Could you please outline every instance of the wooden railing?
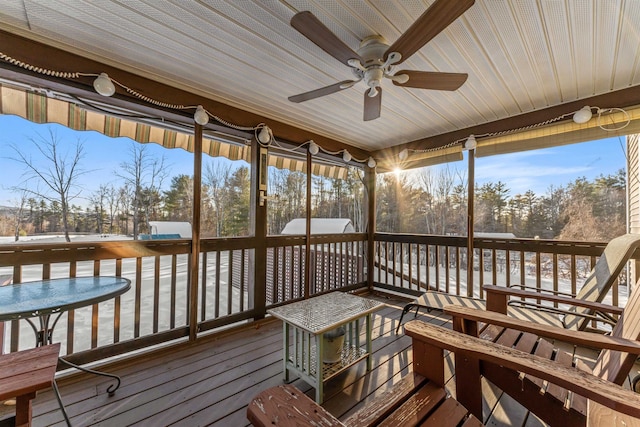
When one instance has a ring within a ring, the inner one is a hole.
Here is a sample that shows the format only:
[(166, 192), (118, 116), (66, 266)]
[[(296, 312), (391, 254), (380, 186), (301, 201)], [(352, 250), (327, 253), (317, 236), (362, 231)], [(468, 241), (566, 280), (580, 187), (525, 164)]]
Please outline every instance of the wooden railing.
[[(25, 244), (0, 246), (0, 276), (10, 274), (16, 284), (40, 279), (104, 275), (125, 276), (133, 282), (131, 290), (115, 299), (64, 313), (54, 330), (54, 341), (63, 343), (63, 352), (72, 362), (83, 363), (190, 336), (189, 309), (197, 306), (198, 333), (239, 322), (262, 318), (268, 308), (332, 290), (351, 290), (367, 282), (367, 234), (311, 235), (308, 254), (305, 236), (275, 236), (266, 238), (266, 271), (262, 272), (266, 289), (260, 292), (255, 289), (254, 268), (260, 247), (254, 237), (203, 240), (200, 246), (199, 275), (195, 306), (190, 299), (191, 240), (120, 241), (58, 244)], [(603, 249), (606, 243), (548, 241), (523, 239), (474, 239), (473, 284), (467, 289), (467, 243), (465, 237), (395, 235), (376, 233), (375, 238), (372, 275), (376, 286), (409, 294), (418, 294), (428, 287), (453, 294), (482, 296), (481, 283), (509, 284), (524, 283), (530, 286), (569, 290), (575, 292)], [(5, 323), (4, 352), (34, 347), (35, 339), (32, 329), (23, 319)], [(615, 283), (607, 301), (617, 305), (625, 303), (627, 287)]]
[[(123, 276), (132, 280), (131, 290), (115, 299), (64, 313), (55, 327), (53, 340), (63, 344), (63, 352), (71, 362), (84, 363), (189, 336), (190, 287), (191, 240), (123, 241), (56, 244), (24, 244), (0, 246), (0, 276), (11, 275), (15, 284), (41, 279), (105, 275)], [(267, 238), (267, 298), (264, 302), (257, 301), (254, 287), (254, 259), (256, 255), (256, 238), (205, 239), (200, 245), (198, 292), (192, 297), (197, 299), (198, 331), (204, 331), (246, 320), (264, 317), (264, 311), (255, 308), (273, 306), (303, 298), (305, 294), (306, 260), (306, 240), (304, 236), (275, 236)], [(344, 235), (312, 236), (310, 244), (310, 276), (309, 295), (340, 289), (352, 289), (365, 281), (364, 258), (366, 234), (348, 234)], [(33, 347), (35, 343), (34, 332), (25, 320), (5, 322), (4, 352), (11, 352)]]
[[(590, 271), (606, 245), (606, 242), (584, 242), (526, 239), (500, 239), (474, 238), (474, 253), (470, 263), (467, 251), (467, 239), (463, 237), (399, 235), (375, 233), (373, 280), (381, 287), (401, 292), (417, 294), (428, 288), (457, 295), (483, 297), (482, 284), (515, 285), (523, 284), (539, 289), (551, 289), (576, 294), (584, 278)], [(623, 305), (627, 298), (627, 276), (625, 270), (619, 280), (614, 284), (605, 301), (614, 305)], [(468, 265), (472, 266), (472, 286), (468, 286)]]

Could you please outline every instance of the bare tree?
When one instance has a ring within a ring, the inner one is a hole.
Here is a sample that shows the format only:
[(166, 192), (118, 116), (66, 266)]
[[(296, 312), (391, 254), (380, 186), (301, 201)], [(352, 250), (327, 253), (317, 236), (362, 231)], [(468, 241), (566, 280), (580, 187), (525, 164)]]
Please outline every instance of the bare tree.
[(15, 242), (19, 241), (20, 232), (24, 217), (24, 213), (27, 203), (29, 193), (24, 190), (18, 190), (19, 194), (18, 199), (14, 201), (15, 209), (12, 211), (13, 215), (13, 219)]
[(205, 175), (205, 184), (208, 190), (210, 199), (215, 213), (216, 237), (220, 237), (223, 232), (223, 226), (225, 206), (225, 192), (226, 184), (229, 180), (231, 175), (231, 166), (223, 164), (222, 162), (216, 162), (215, 166), (211, 163), (207, 164)]
[(27, 138), (34, 150), (27, 150), (14, 144), (10, 146), (15, 155), (11, 159), (25, 165), (23, 176), (24, 180), (16, 189), (45, 199), (52, 203), (59, 203), (60, 207), (64, 233), (66, 241), (70, 243), (69, 230), (69, 216), (70, 202), (79, 196), (81, 189), (79, 178), (88, 172), (80, 168), (84, 154), (82, 141), (78, 138), (73, 146), (67, 147), (52, 128), (48, 126), (48, 135), (36, 134), (37, 137)]
[(130, 148), (131, 157), (129, 162), (121, 162), (119, 171), (116, 171), (116, 175), (123, 179), (133, 190), (133, 198), (132, 202), (133, 214), (133, 237), (137, 241), (140, 230), (140, 216), (148, 226), (148, 221), (157, 201), (155, 196), (159, 194), (162, 183), (168, 174), (165, 168), (165, 157), (157, 158), (152, 157), (148, 150), (148, 146), (136, 142), (132, 142)]
[(96, 219), (96, 232), (100, 234), (104, 233), (104, 221), (106, 213), (105, 206), (108, 202), (108, 199), (110, 191), (113, 191), (113, 187), (105, 184), (101, 184), (99, 188), (91, 194), (90, 199), (92, 205), (95, 213)]

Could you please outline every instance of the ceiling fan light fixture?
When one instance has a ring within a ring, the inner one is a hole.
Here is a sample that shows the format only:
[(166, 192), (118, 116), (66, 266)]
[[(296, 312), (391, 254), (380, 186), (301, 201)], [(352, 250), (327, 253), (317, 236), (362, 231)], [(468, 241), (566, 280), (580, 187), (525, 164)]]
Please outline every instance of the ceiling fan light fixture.
[(206, 125), (209, 121), (209, 115), (202, 105), (198, 105), (194, 114), (194, 121), (198, 124), (202, 126)]
[(399, 152), (398, 156), (400, 160), (401, 161), (405, 161), (408, 157), (409, 154), (407, 149), (405, 148)]
[(345, 149), (343, 153), (343, 161), (346, 163), (350, 162), (352, 158), (351, 154)]
[(270, 142), (272, 138), (272, 134), (270, 129), (268, 126), (264, 125), (260, 131), (257, 136), (259, 142), (266, 144)]
[(577, 111), (573, 114), (573, 121), (577, 124), (582, 124), (586, 123), (592, 118), (592, 114), (591, 107), (587, 106), (584, 106), (583, 108)]
[(472, 150), (476, 148), (477, 146), (477, 142), (475, 137), (472, 133), (467, 139), (464, 144), (464, 149), (467, 150)]
[(94, 80), (93, 84), (94, 88), (98, 94), (108, 97), (112, 96), (115, 92), (115, 86), (113, 82), (109, 76), (105, 73), (100, 73), (100, 75)]
[(308, 150), (311, 155), (315, 155), (318, 154), (319, 150), (319, 146), (312, 140), (310, 140)]
[(369, 168), (375, 168), (377, 164), (373, 157), (369, 157), (367, 164)]
[(389, 79), (400, 84), (404, 84), (408, 82), (410, 78), (409, 75), (405, 74), (398, 74), (400, 75), (389, 76)]

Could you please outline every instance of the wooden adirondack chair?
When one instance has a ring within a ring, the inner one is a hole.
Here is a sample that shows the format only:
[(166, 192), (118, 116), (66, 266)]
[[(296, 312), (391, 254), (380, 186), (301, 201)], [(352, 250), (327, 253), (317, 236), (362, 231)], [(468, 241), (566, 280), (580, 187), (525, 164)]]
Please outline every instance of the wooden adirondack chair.
[[(623, 384), (640, 352), (640, 291), (635, 291), (631, 297), (610, 336), (580, 331), (570, 331), (520, 320), (498, 313), (453, 306), (445, 307), (444, 311), (452, 316), (455, 330), (488, 341), (521, 351), (566, 367), (574, 366), (585, 374), (590, 374), (604, 381), (619, 385)], [(587, 407), (586, 398), (590, 398), (590, 394), (566, 392), (572, 389), (565, 381), (547, 387), (542, 376), (525, 376), (503, 364), (482, 360), (462, 352), (456, 355), (456, 381), (458, 393), (457, 399), (475, 415), (481, 414), (480, 374), (549, 424), (566, 426), (584, 426), (586, 422)], [(593, 369), (563, 351), (554, 349), (550, 343), (540, 337), (555, 339), (580, 346), (601, 349)], [(413, 337), (408, 323), (404, 329)]]
[[(640, 244), (640, 234), (625, 234), (610, 241), (575, 297), (550, 290), (532, 291), (520, 285), (514, 285), (510, 287), (498, 286), (483, 286), (487, 294), (486, 302), (480, 299), (453, 295), (435, 291), (428, 291), (404, 307), (396, 331), (400, 328), (404, 315), (415, 308), (416, 312), (421, 308), (442, 310), (445, 306), (456, 305), (479, 309), (485, 309), (509, 314), (514, 317), (545, 325), (560, 327), (571, 330), (585, 330), (592, 319), (615, 324), (615, 320), (612, 316), (622, 312), (616, 307), (586, 303), (601, 303), (622, 270)], [(543, 300), (560, 302), (571, 305), (571, 309), (563, 310), (546, 305), (542, 306), (531, 300)], [(509, 301), (508, 296), (514, 296), (519, 299)]]
[[(581, 424), (590, 427), (640, 427), (640, 395), (583, 370), (535, 355), (441, 327), (414, 320), (405, 325), (405, 333), (413, 338), (413, 362), (414, 372), (428, 378), (437, 384), (444, 383), (445, 371), (444, 350), (454, 351), (457, 400), (461, 402), (466, 401), (468, 409), (477, 417), (482, 419), (482, 410), (480, 390), (480, 375), (484, 373), (487, 365), (499, 367), (504, 371), (520, 372), (528, 378), (535, 378), (537, 382), (548, 381), (550, 385), (565, 388), (588, 399), (588, 408), (580, 420)], [(640, 347), (636, 342), (619, 339), (611, 339), (609, 344), (639, 351)], [(551, 403), (532, 409), (523, 402), (533, 413), (544, 420)], [(552, 426), (576, 425), (576, 423), (566, 424), (566, 418), (547, 421)], [(541, 400), (546, 396), (538, 394), (529, 396)], [(597, 339), (605, 338), (601, 335), (596, 335)]]

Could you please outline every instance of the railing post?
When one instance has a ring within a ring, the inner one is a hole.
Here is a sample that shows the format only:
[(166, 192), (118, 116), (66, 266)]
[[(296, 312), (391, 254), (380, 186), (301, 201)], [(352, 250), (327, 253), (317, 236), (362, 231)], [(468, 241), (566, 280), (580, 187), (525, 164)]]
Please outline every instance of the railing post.
[[(468, 150), (468, 199), (467, 232), (467, 296), (473, 297), (474, 293), (473, 267), (474, 257), (474, 193), (475, 181), (474, 172), (475, 164), (474, 160), (475, 156), (475, 149)], [(481, 262), (480, 269), (482, 269), (482, 252), (480, 252), (480, 258)]]
[(255, 310), (255, 320), (260, 319), (265, 317), (266, 311), (266, 271), (267, 247), (266, 243), (267, 231), (267, 200), (261, 196), (266, 196), (268, 171), (268, 153), (267, 148), (261, 147), (256, 138), (253, 138), (251, 148), (251, 193), (250, 198), (251, 202), (250, 215), (251, 213), (250, 223), (253, 228), (253, 234), (255, 238), (255, 246), (253, 258), (253, 282), (254, 286), (249, 288), (249, 303)]
[(311, 207), (312, 183), (312, 156), (308, 149), (307, 151), (306, 172), (306, 230), (305, 253), (304, 261), (305, 265), (304, 292), (303, 294), (305, 299), (309, 298), (311, 285), (311, 219), (312, 211)]
[(192, 219), (192, 240), (191, 245), (189, 295), (190, 300), (189, 321), (189, 339), (192, 341), (196, 339), (198, 330), (198, 290), (200, 242), (200, 222), (202, 167), (202, 146), (203, 130), (202, 126), (196, 123), (194, 135), (194, 173), (193, 194)]
[(367, 194), (367, 225), (366, 229), (367, 233), (367, 284), (370, 290), (373, 290), (374, 280), (373, 274), (374, 266), (375, 235), (376, 227), (376, 196), (375, 192), (376, 188), (376, 173), (374, 168), (365, 167), (365, 187)]

